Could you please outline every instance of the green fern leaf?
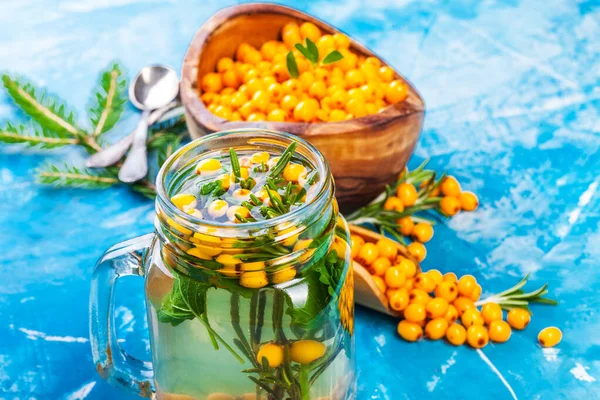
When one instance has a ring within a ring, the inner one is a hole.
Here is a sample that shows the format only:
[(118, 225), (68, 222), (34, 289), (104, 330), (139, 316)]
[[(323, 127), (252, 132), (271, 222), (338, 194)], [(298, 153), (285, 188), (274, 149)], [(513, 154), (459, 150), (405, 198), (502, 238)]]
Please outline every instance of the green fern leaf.
[(95, 99), (94, 103), (88, 111), (93, 128), (92, 136), (98, 137), (113, 128), (119, 120), (127, 102), (126, 91), (126, 80), (119, 65), (116, 63), (102, 73), (99, 84), (93, 96)]
[(132, 184), (129, 188), (136, 192), (149, 199), (155, 199), (156, 195), (156, 190), (152, 184), (147, 182), (148, 181), (143, 181)]
[(3, 83), (9, 95), (16, 104), (27, 114), (44, 128), (62, 134), (67, 134), (73, 137), (80, 137), (85, 133), (77, 126), (73, 112), (67, 110), (63, 102), (55, 97), (48, 95), (45, 91), (37, 89), (30, 83), (18, 78), (13, 79), (5, 73), (2, 77)]
[(119, 183), (117, 176), (118, 172), (117, 168), (110, 168), (98, 171), (97, 169), (93, 171), (66, 165), (60, 166), (49, 164), (38, 169), (37, 174), (37, 179), (38, 183), (59, 187), (73, 187), (89, 189), (101, 189), (109, 187)]
[(46, 129), (43, 127), (34, 127), (36, 126), (27, 127), (23, 125), (15, 126), (9, 122), (4, 128), (0, 128), (0, 143), (13, 144), (22, 144), (29, 147), (35, 147), (47, 149), (79, 144), (78, 139), (59, 133)]

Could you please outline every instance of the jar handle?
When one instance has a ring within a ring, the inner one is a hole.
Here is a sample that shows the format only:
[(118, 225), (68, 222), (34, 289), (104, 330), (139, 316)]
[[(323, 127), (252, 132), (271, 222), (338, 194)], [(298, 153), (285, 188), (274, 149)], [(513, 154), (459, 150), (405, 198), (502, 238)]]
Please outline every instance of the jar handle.
[(115, 245), (105, 252), (96, 265), (93, 274), (90, 297), (90, 334), (93, 359), (98, 373), (110, 384), (130, 390), (143, 397), (150, 397), (154, 391), (153, 380), (153, 370), (150, 362), (144, 362), (133, 357), (127, 353), (118, 345), (113, 315), (114, 284), (116, 280), (124, 276), (143, 276), (142, 261), (144, 254), (149, 248), (154, 238), (154, 234), (147, 234)]

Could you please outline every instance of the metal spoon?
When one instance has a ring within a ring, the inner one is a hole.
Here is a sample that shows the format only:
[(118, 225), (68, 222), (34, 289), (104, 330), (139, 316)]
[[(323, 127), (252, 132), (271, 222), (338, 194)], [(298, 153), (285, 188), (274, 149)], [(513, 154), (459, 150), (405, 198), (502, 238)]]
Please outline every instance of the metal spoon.
[(175, 71), (169, 67), (161, 65), (154, 65), (143, 68), (129, 87), (129, 98), (134, 105), (143, 112), (134, 134), (131, 148), (118, 176), (122, 182), (131, 183), (143, 179), (147, 174), (148, 167), (147, 162), (146, 142), (150, 112), (163, 107), (170, 103), (177, 97), (179, 89), (179, 80)]

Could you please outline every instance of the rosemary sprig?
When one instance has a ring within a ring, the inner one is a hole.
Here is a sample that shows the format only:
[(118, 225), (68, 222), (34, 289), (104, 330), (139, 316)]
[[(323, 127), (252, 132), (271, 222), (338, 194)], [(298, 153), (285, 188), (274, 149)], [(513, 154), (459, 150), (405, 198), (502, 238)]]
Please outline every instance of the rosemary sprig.
[(241, 177), (241, 170), (239, 160), (237, 154), (233, 148), (230, 148), (229, 151), (232, 169), (235, 177), (238, 179), (242, 178)]
[(496, 303), (506, 310), (510, 310), (514, 308), (518, 308), (529, 309), (529, 303), (537, 303), (549, 305), (558, 305), (558, 301), (544, 297), (548, 292), (547, 288), (548, 284), (547, 283), (538, 289), (530, 292), (525, 292), (521, 289), (526, 285), (530, 274), (527, 274), (514, 286), (502, 292), (493, 295), (485, 299), (477, 301), (474, 305), (479, 306), (492, 302)]
[(280, 158), (267, 177), (274, 178), (281, 174), (291, 159), (294, 152), (297, 146), (297, 142), (292, 142), (286, 149), (282, 154)]

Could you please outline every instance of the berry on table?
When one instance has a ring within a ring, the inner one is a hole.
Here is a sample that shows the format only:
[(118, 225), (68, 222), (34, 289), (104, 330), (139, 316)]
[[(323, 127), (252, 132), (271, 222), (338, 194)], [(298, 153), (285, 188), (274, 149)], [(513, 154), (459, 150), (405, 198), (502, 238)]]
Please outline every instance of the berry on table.
[(540, 331), (538, 335), (538, 340), (541, 346), (546, 347), (553, 347), (559, 344), (562, 339), (562, 333), (560, 329), (556, 327), (548, 327)]
[(529, 323), (531, 319), (530, 313), (526, 310), (522, 308), (513, 308), (508, 312), (507, 317), (507, 321), (511, 327), (518, 330), (524, 330)]
[(511, 329), (510, 325), (506, 322), (502, 320), (494, 320), (489, 324), (488, 329), (489, 337), (493, 342), (502, 343), (508, 341), (511, 335)]

